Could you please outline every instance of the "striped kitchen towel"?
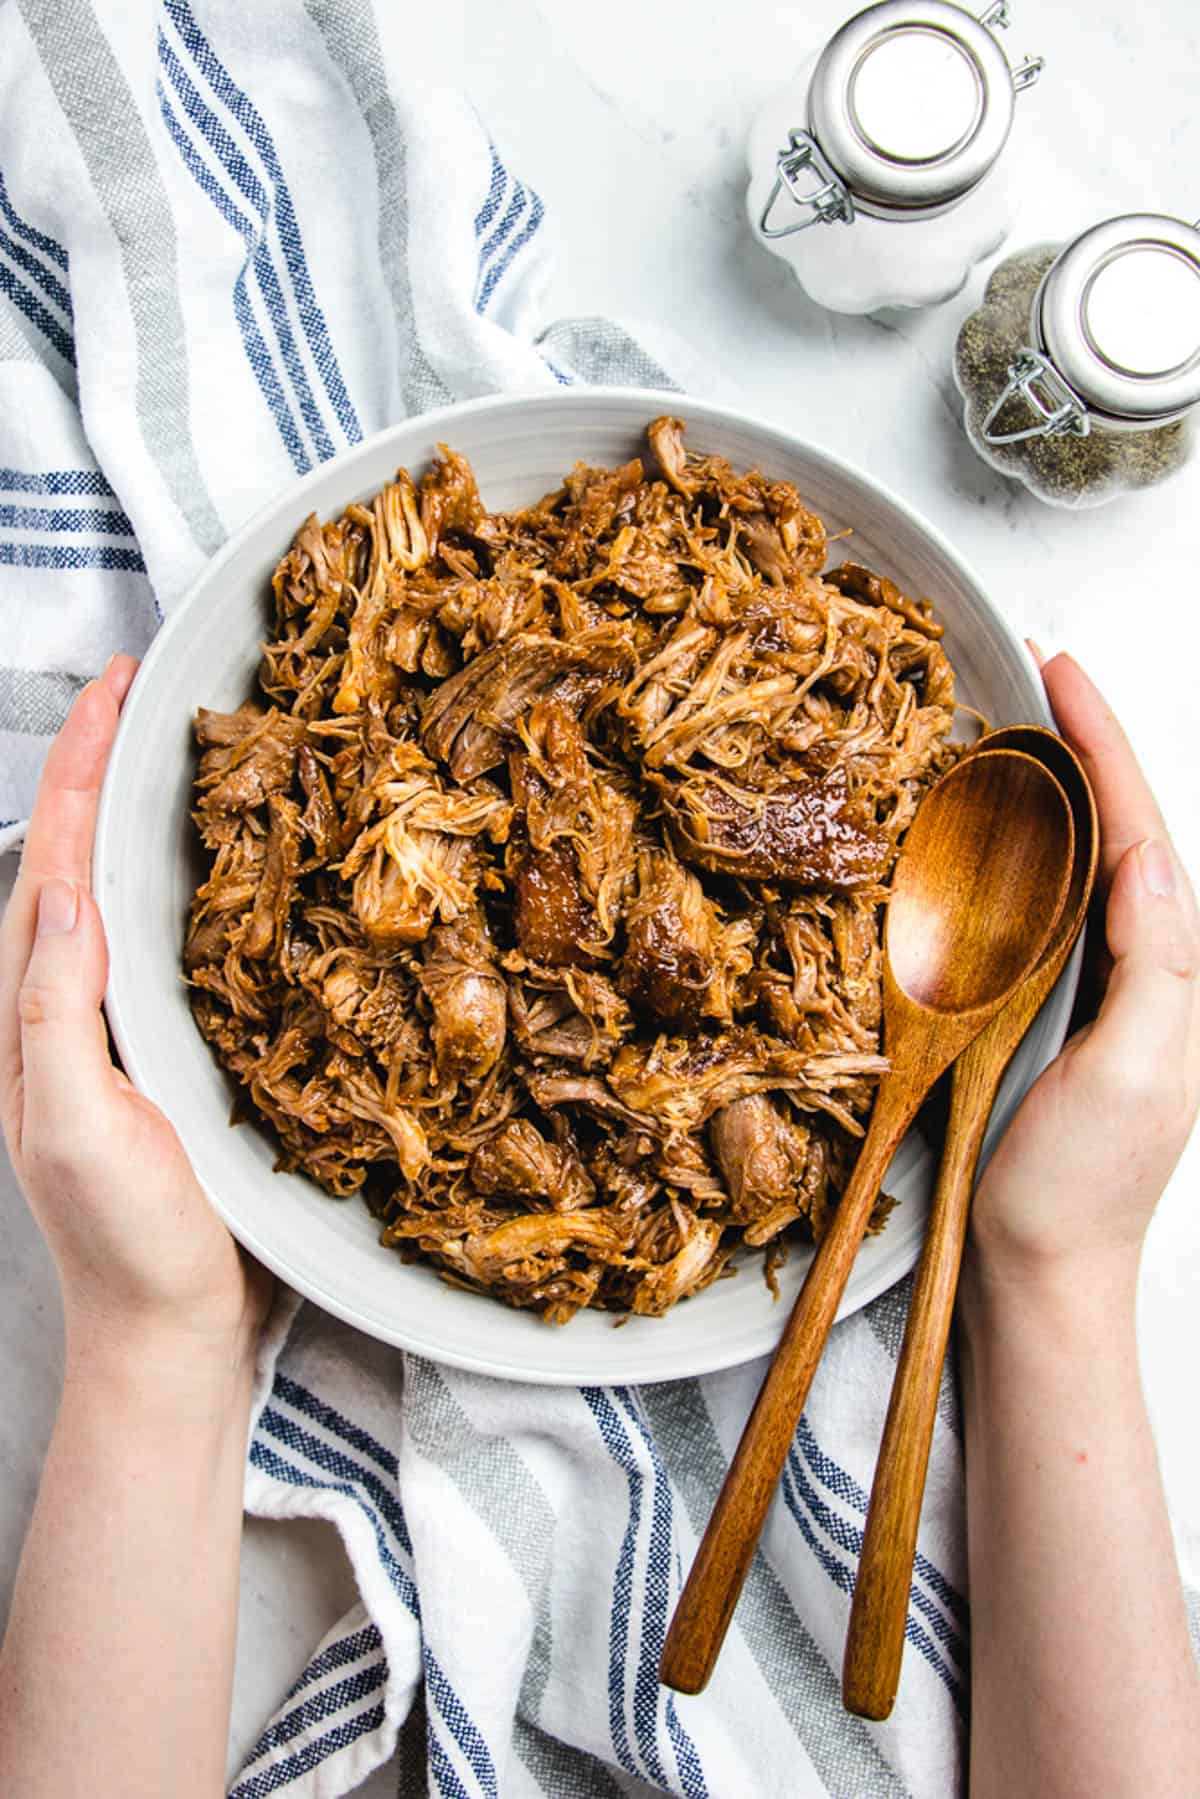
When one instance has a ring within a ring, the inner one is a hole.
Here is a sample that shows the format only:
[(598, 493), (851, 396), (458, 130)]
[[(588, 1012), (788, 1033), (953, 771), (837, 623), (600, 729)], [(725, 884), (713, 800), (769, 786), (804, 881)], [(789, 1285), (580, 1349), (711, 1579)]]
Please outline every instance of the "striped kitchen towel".
[[(483, 392), (583, 380), (692, 385), (683, 350), (652, 332), (597, 318), (546, 323), (547, 224), (537, 192), (512, 174), (470, 106), (438, 72), (456, 61), (433, 8), (399, 8), (378, 0), (106, 0), (7, 0), (0, 24), (0, 844), (18, 839), (46, 746), (79, 684), (117, 647), (139, 651), (224, 537), (297, 474), (404, 415)], [(871, 1473), (907, 1299), (901, 1287), (836, 1330), (715, 1679), (700, 1699), (673, 1699), (655, 1677), (668, 1616), (763, 1369), (641, 1389), (546, 1390), (472, 1377), (375, 1344), (283, 1294), (264, 1342), (246, 1482), (247, 1509), (266, 1518), (323, 1517), (336, 1524), (356, 1572), (361, 1602), (316, 1651), (233, 1782), (236, 1799), (383, 1791), (471, 1799), (671, 1793), (694, 1799), (903, 1796), (942, 1799), (958, 1789), (967, 1683), (960, 1442), (952, 1391), (944, 1392), (910, 1606), (904, 1682), (892, 1721), (868, 1727), (841, 1712), (837, 1676)]]

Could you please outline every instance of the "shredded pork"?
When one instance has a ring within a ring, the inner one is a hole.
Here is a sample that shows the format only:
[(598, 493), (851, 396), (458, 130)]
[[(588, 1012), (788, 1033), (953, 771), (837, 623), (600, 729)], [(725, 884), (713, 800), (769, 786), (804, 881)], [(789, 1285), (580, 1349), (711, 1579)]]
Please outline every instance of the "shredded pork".
[(664, 416), (648, 426), (649, 465), (573, 469), (558, 490), (524, 511), (487, 512), (468, 464), (447, 448), (418, 483), (404, 470), (382, 493), (325, 524), (309, 517), (274, 574), (275, 623), (253, 699), (231, 714), (200, 711), (194, 817), (208, 863), (190, 911), (183, 961), (198, 1026), (278, 1141), (280, 1168), (305, 1172), (336, 1198), (360, 1193), (380, 1221), (384, 1245), (434, 1263), (452, 1280), (563, 1322), (582, 1306), (656, 1315), (717, 1279), (740, 1244), (765, 1249), (770, 1280), (790, 1229), (820, 1239), (845, 1181), (880, 1075), (880, 907), (898, 843), (924, 792), (952, 758), (953, 679), (930, 608), (855, 562), (825, 573), (826, 533), (792, 486), (686, 450), (681, 422)]

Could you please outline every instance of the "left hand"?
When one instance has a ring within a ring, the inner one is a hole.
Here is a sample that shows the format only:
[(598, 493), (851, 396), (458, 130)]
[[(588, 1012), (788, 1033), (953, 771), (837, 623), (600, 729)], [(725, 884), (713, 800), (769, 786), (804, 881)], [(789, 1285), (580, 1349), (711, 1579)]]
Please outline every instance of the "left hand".
[(1042, 674), (1060, 729), (1079, 755), (1095, 792), (1101, 837), (1097, 884), (1111, 965), (1097, 1017), (1072, 1038), (1027, 1094), (983, 1175), (974, 1202), (967, 1271), (985, 1269), (1018, 1284), (1051, 1276), (1067, 1284), (1085, 1285), (1085, 1269), (1122, 1270), (1128, 1284), (1136, 1274), (1144, 1232), (1195, 1121), (1200, 1095), (1200, 911), (1155, 801), (1121, 727), (1084, 671), (1067, 655), (1046, 662)]
[(62, 1288), (69, 1353), (135, 1342), (190, 1369), (247, 1364), (272, 1292), (269, 1275), (245, 1258), (209, 1204), (171, 1123), (112, 1065), (101, 1004), (107, 978), (107, 951), (101, 919), (89, 885), (92, 843), (101, 785), (122, 702), (137, 669), (133, 659), (122, 655), (81, 692), (46, 761), (17, 880), (0, 929), (0, 1116), (13, 1166), (55, 1261)]

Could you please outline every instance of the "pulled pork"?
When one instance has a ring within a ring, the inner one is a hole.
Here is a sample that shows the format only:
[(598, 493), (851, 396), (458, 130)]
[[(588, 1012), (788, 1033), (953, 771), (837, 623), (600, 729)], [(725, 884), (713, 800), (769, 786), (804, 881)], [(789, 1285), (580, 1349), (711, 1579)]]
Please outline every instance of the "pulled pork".
[(209, 862), (192, 902), (183, 959), (197, 1024), (278, 1140), (280, 1168), (303, 1171), (337, 1198), (360, 1193), (380, 1221), (383, 1243), (467, 1286), (561, 1322), (582, 1306), (656, 1315), (718, 1278), (738, 1246), (764, 1247), (769, 1280), (792, 1229), (819, 1240), (835, 1208), (880, 1075), (880, 907), (899, 840), (926, 789), (952, 759), (953, 678), (928, 607), (856, 562), (824, 574), (825, 530), (791, 486), (687, 451), (680, 422), (665, 416), (648, 426), (651, 465), (573, 469), (559, 489), (524, 511), (487, 513), (467, 462), (446, 449), (418, 483), (404, 470), (378, 497), (325, 524), (307, 519), (274, 574), (275, 621), (254, 698), (231, 714), (200, 711), (194, 820)]

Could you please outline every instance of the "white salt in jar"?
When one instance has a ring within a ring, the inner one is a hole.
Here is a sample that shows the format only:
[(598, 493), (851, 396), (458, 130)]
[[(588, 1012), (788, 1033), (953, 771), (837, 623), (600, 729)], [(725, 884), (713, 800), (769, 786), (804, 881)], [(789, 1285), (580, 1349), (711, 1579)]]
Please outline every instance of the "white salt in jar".
[(761, 110), (750, 132), (747, 204), (751, 227), (761, 244), (788, 263), (811, 299), (831, 310), (861, 314), (892, 306), (920, 307), (945, 300), (961, 288), (971, 267), (1000, 246), (1013, 220), (1018, 185), (1009, 142), (1017, 95), (1037, 79), (1043, 63), (1036, 57), (1011, 67), (993, 32), (1008, 22), (1006, 0), (998, 0), (979, 18), (948, 0), (883, 0), (852, 17)]

